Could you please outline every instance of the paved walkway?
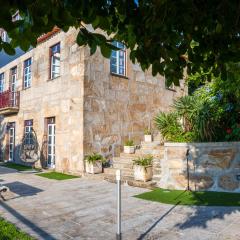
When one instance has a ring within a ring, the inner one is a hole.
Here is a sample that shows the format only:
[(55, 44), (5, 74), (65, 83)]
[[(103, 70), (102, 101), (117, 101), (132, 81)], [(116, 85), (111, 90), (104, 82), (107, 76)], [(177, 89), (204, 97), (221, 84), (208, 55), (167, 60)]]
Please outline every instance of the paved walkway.
[[(38, 239), (91, 239), (102, 240), (115, 239), (116, 221), (116, 203), (115, 199), (116, 185), (102, 180), (93, 180), (84, 178), (61, 181), (50, 180), (28, 173), (18, 173), (12, 170), (6, 168), (0, 167), (0, 181), (9, 186), (12, 192), (7, 195), (7, 202), (0, 201), (0, 215), (12, 222), (25, 231), (31, 234)], [(194, 207), (174, 206), (161, 204), (142, 200), (132, 197), (137, 194), (147, 190), (127, 186), (123, 186), (123, 222), (122, 226), (123, 232), (123, 240), (141, 239), (188, 240), (231, 240), (240, 240), (240, 207)]]

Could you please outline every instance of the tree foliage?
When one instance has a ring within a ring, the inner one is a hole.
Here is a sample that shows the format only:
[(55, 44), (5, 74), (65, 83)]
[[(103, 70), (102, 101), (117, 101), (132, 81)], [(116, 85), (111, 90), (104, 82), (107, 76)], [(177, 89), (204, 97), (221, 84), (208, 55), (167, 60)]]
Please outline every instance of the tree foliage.
[[(112, 39), (85, 28), (86, 24), (91, 24), (94, 29), (101, 29), (109, 36), (117, 40), (124, 42), (131, 52), (130, 57), (133, 62), (139, 62), (143, 70), (148, 69), (151, 65), (153, 75), (160, 74), (165, 76), (169, 85), (173, 82), (177, 86), (186, 68), (188, 74), (194, 74), (202, 69), (205, 73), (210, 69), (215, 76), (221, 74), (224, 79), (226, 75), (226, 67), (225, 63), (231, 61), (236, 62), (240, 61), (240, 20), (240, 6), (239, 1), (213, 0), (209, 1), (201, 0), (80, 0), (21, 0), (15, 1), (0, 0), (0, 28), (4, 28), (12, 39), (10, 44), (0, 41), (0, 48), (9, 54), (14, 54), (14, 47), (19, 46), (26, 51), (31, 45), (36, 47), (36, 40), (41, 34), (51, 31), (55, 25), (65, 31), (72, 27), (80, 28), (77, 40), (78, 45), (89, 45), (92, 55), (100, 46), (103, 56), (109, 57), (112, 49), (111, 43)], [(19, 10), (22, 19), (12, 23), (12, 15)], [(211, 76), (206, 76), (209, 80)]]

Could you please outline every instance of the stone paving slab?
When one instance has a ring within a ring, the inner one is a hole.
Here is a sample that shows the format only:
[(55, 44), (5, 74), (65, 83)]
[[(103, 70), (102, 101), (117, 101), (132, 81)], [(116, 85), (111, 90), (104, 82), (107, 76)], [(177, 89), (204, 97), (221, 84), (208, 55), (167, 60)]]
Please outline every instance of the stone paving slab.
[[(63, 181), (59, 181), (43, 178), (33, 174), (18, 172), (11, 169), (0, 167), (0, 182), (9, 185), (12, 191), (5, 196), (7, 201), (0, 201), (0, 215), (2, 216), (33, 236), (37, 239), (48, 240), (58, 239), (63, 240), (72, 239), (76, 240), (80, 239), (107, 240), (115, 239), (116, 223), (116, 185), (100, 179), (82, 178)], [(123, 212), (122, 219), (123, 239), (129, 240), (136, 239), (146, 239), (153, 240), (158, 239), (173, 240), (240, 240), (240, 207), (197, 207), (175, 206), (151, 202), (135, 198), (132, 196), (150, 190), (127, 186), (122, 186), (122, 200)]]

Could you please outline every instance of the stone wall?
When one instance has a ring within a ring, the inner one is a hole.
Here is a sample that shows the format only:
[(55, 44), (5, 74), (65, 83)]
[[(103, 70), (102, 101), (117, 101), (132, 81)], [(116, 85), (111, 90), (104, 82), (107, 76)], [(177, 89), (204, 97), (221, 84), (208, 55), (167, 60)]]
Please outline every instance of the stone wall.
[(126, 139), (130, 138), (134, 140), (137, 145), (143, 138), (145, 127), (154, 127), (153, 119), (159, 111), (169, 111), (169, 106), (173, 103), (173, 99), (181, 96), (185, 94), (186, 90), (182, 83), (181, 87), (176, 88), (176, 91), (166, 89), (164, 78), (160, 76), (153, 77), (150, 70), (144, 73), (138, 64), (133, 64), (127, 57), (127, 72), (126, 77), (117, 76), (110, 73), (110, 61), (102, 56), (99, 50), (91, 57), (88, 50), (86, 48), (84, 91), (84, 150), (86, 154), (93, 151), (99, 152), (110, 158), (113, 156), (118, 156)]
[[(33, 119), (33, 127), (36, 132), (40, 148), (46, 140), (44, 134), (44, 119), (48, 117), (55, 117), (56, 125), (56, 170), (59, 171), (78, 173), (84, 171), (83, 160), (83, 102), (84, 58), (84, 48), (79, 47), (75, 41), (77, 34), (77, 30), (71, 29), (68, 33), (60, 32), (30, 51), (1, 68), (0, 71), (5, 73), (5, 91), (9, 86), (9, 72), (11, 68), (17, 66), (17, 83), (20, 94), (20, 106), (18, 114), (5, 116), (5, 122), (16, 122), (16, 137), (15, 144), (16, 148), (15, 161), (18, 161), (18, 149), (21, 143), (24, 131), (24, 120)], [(61, 55), (61, 72), (60, 77), (53, 79), (49, 79), (49, 48), (60, 41)], [(32, 59), (32, 86), (27, 89), (23, 89), (23, 61), (31, 57)], [(8, 160), (6, 156), (5, 160)]]
[(236, 192), (240, 192), (240, 142), (213, 142), (211, 143), (165, 143), (164, 148), (164, 159), (161, 160), (162, 177), (159, 186), (163, 188), (176, 189), (185, 189), (187, 186), (187, 169), (186, 152), (189, 148), (189, 159), (190, 187), (194, 190), (224, 191)]
[[(160, 76), (153, 77), (150, 70), (144, 74), (138, 64), (132, 64), (128, 57), (126, 78), (110, 74), (110, 60), (103, 57), (99, 50), (91, 57), (88, 47), (79, 47), (76, 43), (77, 30), (71, 28), (67, 33), (59, 32), (40, 44), (35, 48), (1, 68), (0, 73), (5, 72), (5, 90), (9, 89), (9, 75), (11, 68), (17, 66), (17, 83), (20, 94), (20, 106), (18, 114), (6, 116), (5, 122), (16, 122), (16, 149), (20, 146), (24, 131), (24, 120), (33, 119), (33, 127), (36, 132), (40, 147), (46, 139), (44, 119), (48, 117), (55, 117), (56, 121), (56, 170), (65, 172), (80, 173), (84, 171), (84, 165), (83, 158), (85, 154), (95, 151), (101, 153), (110, 158), (119, 154), (126, 139), (130, 138), (134, 139), (136, 144), (141, 142), (145, 127), (153, 127), (153, 118), (160, 110), (167, 111), (175, 98), (182, 96), (187, 92), (183, 84), (175, 90), (169, 90), (165, 88), (164, 78)], [(49, 79), (49, 48), (60, 41), (61, 75), (54, 80)], [(23, 90), (23, 61), (32, 57), (32, 87)]]

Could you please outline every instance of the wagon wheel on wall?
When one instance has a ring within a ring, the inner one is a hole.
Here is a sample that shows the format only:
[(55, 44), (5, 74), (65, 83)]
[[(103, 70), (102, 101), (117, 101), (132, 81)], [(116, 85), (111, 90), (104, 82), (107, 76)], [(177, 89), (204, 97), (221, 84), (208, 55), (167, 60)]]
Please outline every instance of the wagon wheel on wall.
[(38, 143), (36, 132), (32, 129), (31, 131), (25, 134), (22, 140), (20, 147), (20, 159), (24, 162), (32, 165), (33, 166), (35, 162), (36, 162), (41, 159), (40, 158), (39, 144)]

